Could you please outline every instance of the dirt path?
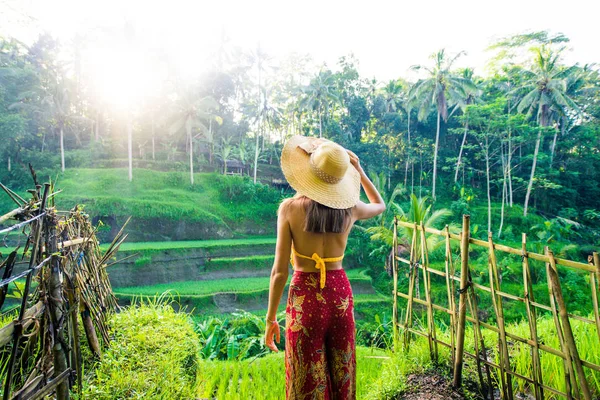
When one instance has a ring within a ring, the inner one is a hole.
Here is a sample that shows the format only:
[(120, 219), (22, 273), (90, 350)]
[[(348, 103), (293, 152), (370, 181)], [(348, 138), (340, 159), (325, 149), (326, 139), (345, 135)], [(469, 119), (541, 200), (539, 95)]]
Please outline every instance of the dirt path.
[(410, 389), (398, 397), (398, 400), (450, 400), (466, 399), (461, 392), (454, 389), (449, 379), (437, 374), (431, 373), (429, 374), (412, 374), (407, 377), (407, 385)]

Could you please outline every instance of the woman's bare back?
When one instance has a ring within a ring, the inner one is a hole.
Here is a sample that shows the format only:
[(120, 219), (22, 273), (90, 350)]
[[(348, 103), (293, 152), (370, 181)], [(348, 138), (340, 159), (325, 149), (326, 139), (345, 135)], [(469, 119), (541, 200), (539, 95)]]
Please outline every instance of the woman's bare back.
[[(316, 233), (303, 231), (306, 214), (306, 210), (309, 200), (303, 197), (296, 197), (286, 200), (284, 207), (290, 228), (294, 249), (299, 253), (310, 257), (314, 252), (323, 258), (338, 257), (344, 254), (346, 248), (348, 236), (355, 221), (354, 215), (344, 233)], [(296, 270), (306, 272), (319, 272), (315, 267), (315, 262), (311, 260), (305, 259), (292, 255), (294, 258), (294, 265)], [(329, 262), (325, 264), (327, 270), (341, 269), (343, 261)]]

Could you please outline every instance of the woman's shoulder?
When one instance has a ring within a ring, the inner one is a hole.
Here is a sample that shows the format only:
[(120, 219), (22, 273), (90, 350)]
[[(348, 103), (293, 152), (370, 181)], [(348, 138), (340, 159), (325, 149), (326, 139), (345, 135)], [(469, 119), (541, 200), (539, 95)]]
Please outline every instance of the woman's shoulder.
[(284, 213), (286, 214), (301, 207), (304, 208), (304, 199), (301, 197), (294, 196), (294, 197), (284, 199), (279, 205), (278, 214)]

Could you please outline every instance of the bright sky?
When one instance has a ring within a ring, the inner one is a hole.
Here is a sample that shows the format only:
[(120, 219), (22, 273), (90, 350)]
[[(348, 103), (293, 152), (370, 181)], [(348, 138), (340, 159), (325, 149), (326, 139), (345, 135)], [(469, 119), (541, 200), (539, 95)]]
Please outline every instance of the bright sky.
[(360, 0), (215, 0), (211, 1), (197, 0), (111, 0), (93, 1), (71, 0), (0, 0), (0, 35), (12, 35), (29, 43), (42, 30), (46, 30), (67, 42), (77, 32), (94, 36), (103, 27), (121, 27), (129, 20), (148, 42), (163, 43), (171, 49), (172, 55), (193, 70), (201, 69), (207, 49), (217, 45), (223, 29), (233, 42), (247, 48), (255, 48), (258, 41), (267, 53), (279, 58), (290, 52), (309, 53), (316, 63), (325, 62), (332, 67), (339, 57), (353, 52), (360, 62), (361, 74), (384, 81), (392, 78), (409, 76), (408, 68), (412, 65), (427, 63), (430, 54), (443, 47), (453, 54), (463, 49), (468, 53), (457, 66), (473, 66), (482, 75), (486, 60), (491, 56), (483, 50), (496, 38), (533, 30), (549, 30), (554, 33), (561, 32), (571, 39), (568, 61), (583, 63), (600, 62), (597, 21), (600, 10), (600, 2), (593, 0), (504, 0), (500, 1), (480, 0), (412, 0)]

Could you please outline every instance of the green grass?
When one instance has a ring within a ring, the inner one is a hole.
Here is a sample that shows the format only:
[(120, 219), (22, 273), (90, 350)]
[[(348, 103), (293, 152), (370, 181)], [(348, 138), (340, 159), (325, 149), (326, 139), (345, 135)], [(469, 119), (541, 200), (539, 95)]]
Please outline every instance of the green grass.
[[(200, 240), (178, 241), (144, 242), (125, 242), (120, 246), (120, 251), (125, 252), (160, 251), (188, 249), (208, 249), (222, 247), (230, 247), (248, 245), (264, 245), (271, 244), (275, 245), (277, 239), (273, 237), (252, 237), (254, 238), (234, 239)], [(104, 249), (108, 248), (108, 244), (104, 244), (100, 247)]]
[[(196, 184), (190, 185), (188, 172), (166, 172), (137, 168), (133, 172), (133, 181), (129, 183), (127, 168), (111, 168), (93, 169), (80, 168), (67, 170), (58, 176), (55, 188), (64, 190), (56, 199), (58, 208), (70, 209), (75, 204), (84, 204), (86, 211), (92, 215), (130, 217), (141, 220), (158, 219), (203, 224), (210, 227), (236, 231), (236, 225), (250, 222), (268, 231), (273, 231), (279, 195), (276, 190), (265, 187), (247, 196), (240, 196), (232, 202), (223, 196), (223, 182), (240, 191), (246, 189), (245, 184), (214, 173), (196, 173), (194, 179)], [(41, 176), (42, 181), (47, 177)]]
[[(259, 359), (252, 359), (239, 362), (229, 361), (211, 361), (201, 360), (200, 367), (198, 397), (203, 398), (235, 400), (249, 399), (272, 400), (285, 398), (285, 378), (284, 355), (281, 351)], [(386, 361), (387, 353), (381, 350), (357, 347), (357, 399), (363, 399), (371, 388), (372, 383), (378, 379), (382, 366)]]

